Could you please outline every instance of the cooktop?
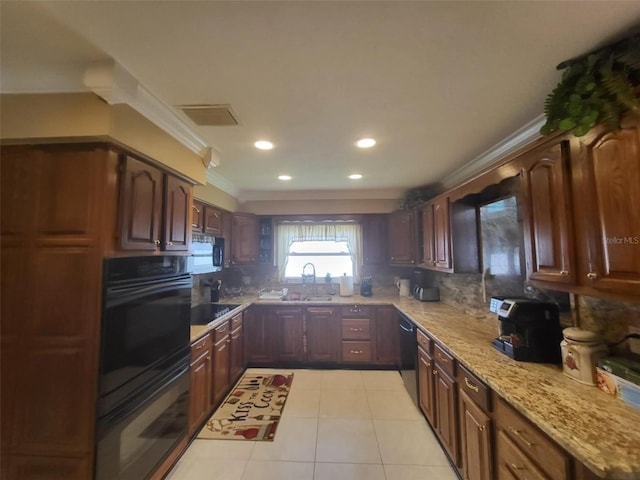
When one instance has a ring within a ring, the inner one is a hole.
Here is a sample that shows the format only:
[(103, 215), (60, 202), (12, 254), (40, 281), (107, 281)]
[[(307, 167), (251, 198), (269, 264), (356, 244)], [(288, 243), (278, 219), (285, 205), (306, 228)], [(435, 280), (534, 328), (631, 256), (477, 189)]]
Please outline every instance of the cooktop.
[(191, 311), (191, 325), (205, 325), (241, 306), (237, 304), (226, 304), (210, 303), (208, 304), (202, 304), (192, 308)]

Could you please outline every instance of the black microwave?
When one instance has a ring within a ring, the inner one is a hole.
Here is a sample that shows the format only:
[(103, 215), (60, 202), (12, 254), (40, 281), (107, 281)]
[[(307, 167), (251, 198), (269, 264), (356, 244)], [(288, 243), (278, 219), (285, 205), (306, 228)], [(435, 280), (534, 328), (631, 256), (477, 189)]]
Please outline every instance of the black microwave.
[(220, 237), (215, 237), (199, 234), (193, 234), (187, 265), (189, 272), (197, 274), (221, 271), (224, 264), (224, 238)]

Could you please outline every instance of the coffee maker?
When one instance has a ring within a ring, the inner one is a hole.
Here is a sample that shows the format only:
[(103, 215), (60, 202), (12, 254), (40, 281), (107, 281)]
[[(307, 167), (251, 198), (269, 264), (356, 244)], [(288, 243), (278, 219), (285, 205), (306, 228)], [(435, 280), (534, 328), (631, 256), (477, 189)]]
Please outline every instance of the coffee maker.
[(553, 303), (521, 298), (515, 299), (506, 298), (502, 302), (497, 311), (499, 323), (499, 336), (493, 340), (492, 344), (497, 350), (518, 361), (561, 364), (561, 354), (560, 343), (563, 339), (562, 330), (559, 320), (559, 313), (557, 305)]

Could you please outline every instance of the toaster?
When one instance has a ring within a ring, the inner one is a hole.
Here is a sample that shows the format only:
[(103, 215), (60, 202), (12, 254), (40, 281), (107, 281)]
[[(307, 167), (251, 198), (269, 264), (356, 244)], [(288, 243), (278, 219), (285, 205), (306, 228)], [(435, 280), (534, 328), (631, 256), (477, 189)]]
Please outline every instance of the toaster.
[(421, 301), (428, 302), (435, 302), (440, 300), (439, 295), (439, 289), (436, 287), (420, 287), (415, 289), (414, 296), (415, 298)]

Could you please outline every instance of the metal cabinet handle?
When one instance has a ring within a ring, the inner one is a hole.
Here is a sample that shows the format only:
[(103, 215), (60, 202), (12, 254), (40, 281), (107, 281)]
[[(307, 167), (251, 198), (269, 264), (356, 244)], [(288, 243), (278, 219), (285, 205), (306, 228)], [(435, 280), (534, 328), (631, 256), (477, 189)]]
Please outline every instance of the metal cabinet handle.
[(479, 391), (479, 387), (476, 385), (470, 382), (466, 376), (465, 375), (464, 382), (465, 380), (465, 385), (470, 389), (476, 392), (477, 394)]
[(527, 469), (525, 467), (521, 467), (513, 463), (511, 463), (512, 470), (513, 469), (517, 471), (519, 470), (523, 470)]
[(516, 429), (510, 426), (508, 428), (511, 433), (521, 439), (528, 447), (532, 447), (534, 444), (526, 439), (519, 430)]
[(192, 207), (198, 214), (202, 212), (194, 205), (192, 205)]
[(160, 245), (160, 243), (161, 243), (159, 239), (157, 239), (154, 241), (155, 245)]
[(434, 375), (438, 375), (438, 371), (437, 370), (433, 370), (432, 374)]
[(350, 331), (355, 332), (360, 332), (364, 330), (361, 328), (350, 328)]
[(484, 432), (486, 428), (485, 425), (480, 425), (479, 427), (478, 425), (478, 430), (482, 432)]
[(173, 246), (173, 242), (167, 242), (168, 247), (169, 246)]
[(563, 276), (568, 276), (569, 274), (569, 272), (565, 270), (561, 270), (563, 271), (560, 271), (560, 275)]
[(362, 354), (365, 352), (361, 351), (350, 350), (350, 353), (353, 354)]
[(598, 278), (598, 274), (593, 272), (589, 272), (588, 274), (587, 272), (587, 278), (591, 280), (597, 279)]
[(443, 363), (448, 363), (449, 359), (448, 359), (442, 355), (438, 352), (437, 353), (438, 359)]

